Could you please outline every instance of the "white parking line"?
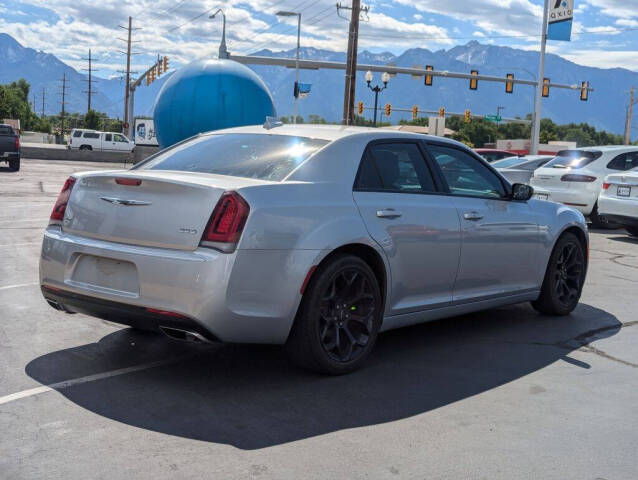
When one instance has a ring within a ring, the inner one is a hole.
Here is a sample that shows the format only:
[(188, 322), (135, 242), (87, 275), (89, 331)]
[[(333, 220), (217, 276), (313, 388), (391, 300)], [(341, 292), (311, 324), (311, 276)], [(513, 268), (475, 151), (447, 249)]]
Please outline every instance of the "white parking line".
[(18, 246), (37, 245), (41, 245), (42, 243), (42, 241), (37, 241), (39, 242), (29, 242), (21, 243), (5, 244), (1, 244), (0, 247), (13, 247)]
[(35, 282), (31, 283), (23, 284), (19, 284), (4, 286), (0, 286), (0, 290), (4, 290), (14, 288), (26, 287), (31, 286), (39, 285), (39, 282)]
[(191, 357), (193, 355), (189, 355), (171, 359), (147, 363), (96, 374), (55, 383), (26, 390), (0, 397), (0, 405), (2, 405), (17, 400), (56, 390), (61, 390), (73, 386), (89, 382), (113, 377), (175, 363)]

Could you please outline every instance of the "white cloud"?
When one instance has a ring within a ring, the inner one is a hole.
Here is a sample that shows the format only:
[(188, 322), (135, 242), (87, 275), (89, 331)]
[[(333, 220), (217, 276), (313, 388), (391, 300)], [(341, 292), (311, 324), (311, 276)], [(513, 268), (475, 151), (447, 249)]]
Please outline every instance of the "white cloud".
[(577, 50), (561, 54), (567, 59), (581, 65), (602, 68), (616, 68), (622, 65), (625, 68), (638, 71), (638, 51), (611, 51), (608, 49), (601, 49), (599, 50), (591, 49), (585, 50)]
[(472, 35), (475, 37), (485, 37), (485, 34), (483, 32), (479, 31), (474, 31)]
[(583, 0), (588, 4), (601, 10), (603, 14), (614, 17), (618, 17), (631, 18), (638, 17), (638, 9), (635, 0)]
[(628, 27), (633, 28), (638, 27), (638, 20), (629, 19), (625, 18), (621, 18), (617, 20), (616, 20), (615, 24), (623, 27)]

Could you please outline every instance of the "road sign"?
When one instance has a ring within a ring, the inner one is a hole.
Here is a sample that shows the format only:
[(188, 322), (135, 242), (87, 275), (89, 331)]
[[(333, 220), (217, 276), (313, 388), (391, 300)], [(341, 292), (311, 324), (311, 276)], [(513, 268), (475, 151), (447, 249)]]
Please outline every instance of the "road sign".
[(550, 7), (548, 24), (547, 37), (548, 40), (570, 41), (571, 35), (573, 15), (574, 0), (551, 0)]
[(484, 115), (484, 119), (487, 121), (497, 122), (501, 122), (502, 121), (502, 117), (499, 115)]

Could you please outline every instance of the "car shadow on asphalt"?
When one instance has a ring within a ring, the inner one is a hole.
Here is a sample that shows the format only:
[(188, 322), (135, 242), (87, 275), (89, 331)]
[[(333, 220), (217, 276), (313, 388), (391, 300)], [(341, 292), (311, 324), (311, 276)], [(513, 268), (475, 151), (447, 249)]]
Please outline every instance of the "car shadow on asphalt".
[(636, 245), (638, 245), (638, 237), (629, 236), (628, 232), (626, 236), (612, 236), (608, 237), (609, 239), (610, 240), (625, 243)]
[(175, 363), (59, 389), (62, 395), (79, 406), (104, 417), (136, 427), (187, 438), (232, 445), (241, 449), (258, 449), (346, 429), (396, 421), (454, 403), (516, 380), (562, 359), (573, 369), (591, 368), (587, 362), (566, 357), (573, 351), (595, 340), (615, 335), (622, 324), (608, 312), (581, 303), (572, 315), (565, 317), (540, 316), (527, 305), (512, 306), (401, 329), (381, 334), (372, 356), (362, 370), (340, 377), (327, 377), (301, 371), (290, 365), (279, 347), (235, 345), (202, 346), (183, 345), (160, 336), (123, 329), (102, 338), (99, 342), (50, 353), (32, 360), (26, 367), (26, 374), (45, 385), (128, 366), (170, 358), (183, 358)]

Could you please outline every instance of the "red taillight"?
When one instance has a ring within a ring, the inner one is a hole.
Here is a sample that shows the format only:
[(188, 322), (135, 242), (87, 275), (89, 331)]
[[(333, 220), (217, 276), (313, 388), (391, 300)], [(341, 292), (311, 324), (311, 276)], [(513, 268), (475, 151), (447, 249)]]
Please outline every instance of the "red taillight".
[(20, 140), (18, 136), (16, 136), (15, 139), (15, 149), (18, 150), (20, 149)]
[(240, 238), (243, 229), (250, 210), (249, 206), (243, 198), (236, 192), (225, 192), (219, 200), (213, 211), (201, 240), (200, 245), (219, 249), (225, 252), (232, 252)]
[(604, 184), (603, 182), (602, 188), (603, 190), (607, 190), (610, 186), (611, 184), (606, 182)]
[(69, 177), (66, 181), (58, 197), (50, 217), (50, 223), (61, 223), (64, 217), (65, 212), (69, 199), (72, 189), (77, 179), (73, 177)]
[(588, 183), (596, 181), (596, 177), (586, 175), (572, 174), (566, 174), (561, 177), (561, 181), (574, 182), (581, 182)]
[(125, 178), (117, 178), (116, 177), (115, 182), (120, 185), (137, 186), (141, 185), (142, 181), (141, 179)]

